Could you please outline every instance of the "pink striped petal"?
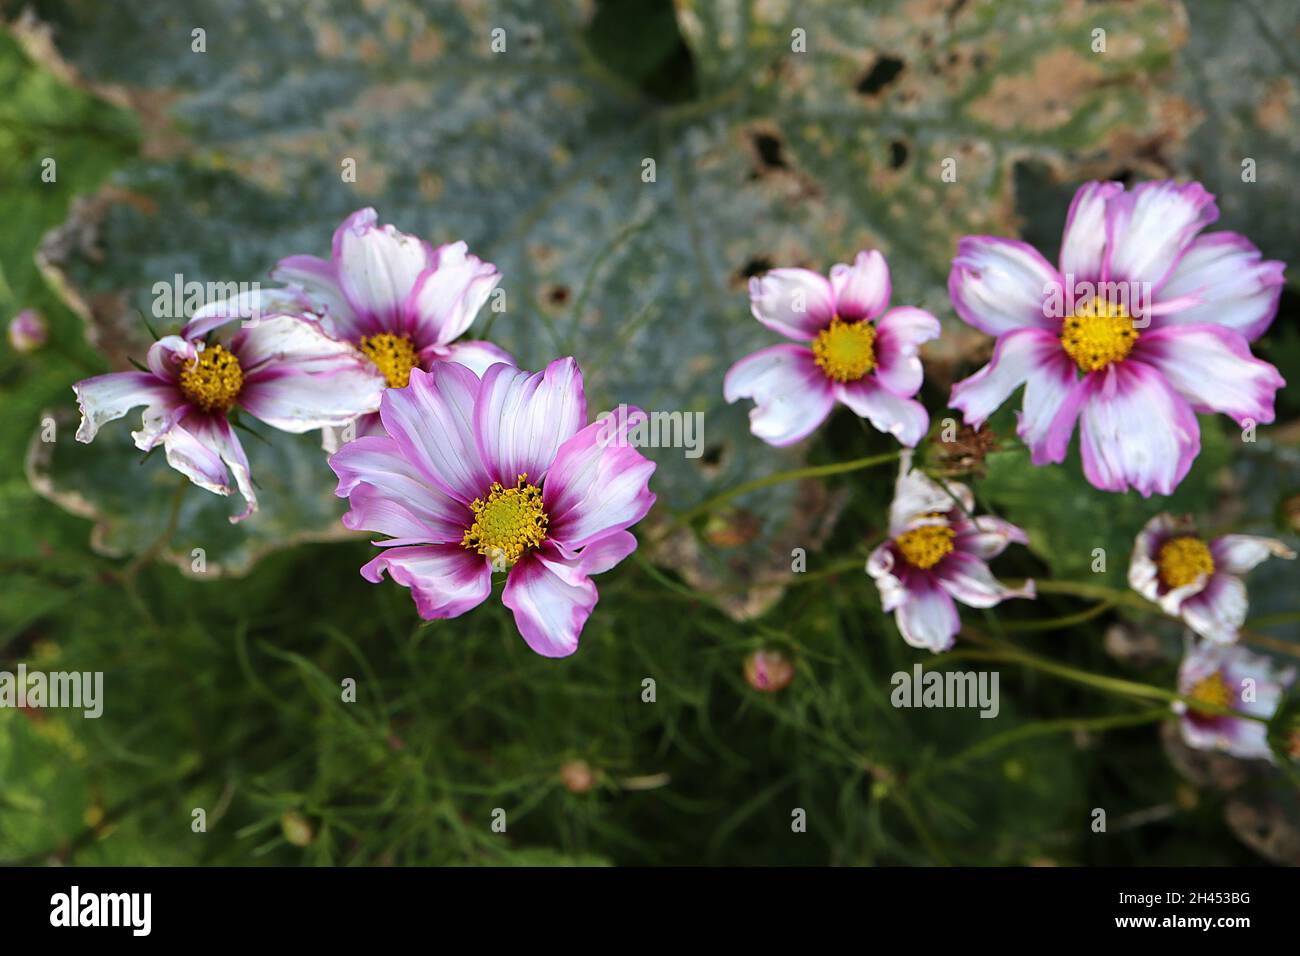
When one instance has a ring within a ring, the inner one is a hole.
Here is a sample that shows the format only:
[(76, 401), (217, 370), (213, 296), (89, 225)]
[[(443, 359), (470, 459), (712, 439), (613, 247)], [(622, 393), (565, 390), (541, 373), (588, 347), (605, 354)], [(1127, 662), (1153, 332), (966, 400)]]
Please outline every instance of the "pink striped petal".
[(949, 278), (949, 294), (958, 315), (968, 324), (991, 335), (999, 336), (1017, 329), (1029, 327), (1056, 330), (1061, 317), (1049, 315), (1048, 295), (1060, 294), (1061, 278), (1053, 267), (1031, 246), (1023, 242), (987, 236), (968, 236), (961, 239)]
[(1093, 182), (1086, 183), (1077, 190), (1071, 205), (1064, 230), (1059, 259), (1060, 271), (1067, 282), (1102, 281), (1106, 243), (1105, 215), (1107, 202), (1124, 191), (1123, 184), (1116, 182)]
[(474, 417), (474, 430), (480, 455), (490, 477), (506, 486), (514, 485), (518, 477), (526, 474), (530, 483), (538, 484), (545, 478), (562, 444), (578, 432), (587, 421), (586, 401), (581, 372), (574, 358), (566, 357), (551, 362), (543, 372), (531, 373), (502, 364), (494, 365), (485, 373)]
[(1234, 232), (1219, 232), (1201, 235), (1194, 240), (1172, 270), (1157, 296), (1158, 302), (1175, 302), (1187, 298), (1196, 303), (1174, 311), (1164, 319), (1164, 324), (1215, 324), (1235, 330), (1252, 342), (1267, 330), (1275, 318), (1284, 281), (1285, 264), (1275, 260), (1263, 260), (1260, 251), (1244, 237)]
[(1236, 331), (1217, 325), (1169, 325), (1141, 335), (1132, 356), (1157, 369), (1174, 388), (1191, 403), (1197, 412), (1221, 412), (1243, 425), (1248, 421), (1267, 423), (1274, 421), (1274, 393), (1286, 383), (1274, 366), (1253, 356), (1245, 338)]
[(419, 275), (405, 302), (406, 327), (420, 349), (429, 344), (446, 345), (462, 335), (470, 326), (500, 280), (501, 274), (494, 265), (468, 253), (466, 243), (460, 241), (438, 247), (433, 254), (433, 264)]
[(534, 652), (547, 657), (562, 657), (570, 655), (577, 649), (581, 632), (598, 599), (595, 584), (582, 573), (535, 552), (525, 556), (510, 570), (502, 598), (502, 603), (513, 611), (516, 624), (525, 641)]
[[(370, 495), (359, 505), (357, 495), (364, 487), (395, 503), (425, 530), (419, 541), (436, 544), (460, 542), (466, 529), (472, 524), (472, 515), (466, 507), (426, 480), (420, 471), (403, 455), (397, 442), (386, 434), (358, 438), (345, 445), (328, 461), (339, 479), (336, 495), (349, 498), (353, 510), (343, 519), (346, 527), (405, 537), (410, 533), (399, 534), (371, 520), (384, 509)], [(389, 520), (385, 510), (384, 521)]]
[(877, 363), (874, 375), (884, 387), (898, 395), (910, 398), (918, 392), (923, 382), (923, 368), (918, 354), (920, 345), (939, 336), (941, 331), (939, 320), (924, 310), (912, 307), (898, 307), (888, 311), (876, 322), (875, 352)]
[(134, 371), (102, 375), (80, 381), (73, 386), (82, 417), (76, 435), (77, 441), (85, 443), (91, 442), (102, 425), (122, 417), (133, 408), (143, 405), (173, 405), (180, 399), (177, 388), (150, 373)]
[(1085, 476), (1098, 489), (1121, 492), (1132, 486), (1145, 496), (1155, 493), (1169, 495), (1186, 475), (1200, 449), (1199, 426), (1189, 404), (1172, 389), (1156, 369), (1130, 358), (1086, 377), (1087, 394), (1081, 412), (1081, 447)]
[(379, 583), (386, 572), (392, 580), (410, 590), (420, 616), (427, 620), (455, 618), (481, 604), (491, 593), (491, 568), (484, 557), (454, 544), (398, 547), (386, 549), (361, 569), (361, 576), (372, 583)]
[(833, 384), (834, 395), (857, 415), (868, 420), (879, 431), (892, 435), (903, 445), (913, 448), (925, 435), (929, 426), (929, 416), (923, 405), (911, 398), (897, 395), (879, 384), (874, 377), (869, 375), (854, 382)]
[(1198, 183), (1192, 182), (1183, 185), (1168, 180), (1142, 183), (1110, 200), (1106, 208), (1107, 253), (1104, 274), (1108, 280), (1148, 282), (1157, 290), (1200, 231), (1219, 217), (1214, 197)]
[(890, 300), (891, 290), (889, 270), (883, 255), (877, 250), (859, 251), (852, 265), (837, 264), (832, 267), (830, 277), (834, 298), (834, 311), (840, 318), (848, 320), (871, 319), (885, 310)]

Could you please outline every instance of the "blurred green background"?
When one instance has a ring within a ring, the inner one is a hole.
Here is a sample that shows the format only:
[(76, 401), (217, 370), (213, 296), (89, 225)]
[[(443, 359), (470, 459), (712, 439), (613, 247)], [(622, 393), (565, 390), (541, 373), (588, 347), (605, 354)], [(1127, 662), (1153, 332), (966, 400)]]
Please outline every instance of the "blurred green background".
[[(30, 355), (0, 345), (0, 666), (105, 671), (105, 715), (0, 709), (0, 862), (270, 864), (1229, 864), (1300, 861), (1300, 802), (1280, 772), (1182, 749), (1170, 723), (1128, 725), (1145, 708), (1027, 668), (1001, 665), (1001, 716), (892, 708), (889, 675), (929, 656), (903, 645), (861, 567), (869, 539), (883, 532), (891, 468), (779, 485), (729, 501), (669, 536), (667, 519), (749, 478), (891, 450), (890, 442), (842, 412), (804, 448), (777, 451), (748, 435), (745, 408), (721, 403), (721, 376), (733, 360), (775, 339), (748, 316), (746, 278), (778, 264), (824, 269), (871, 245), (888, 255), (896, 304), (921, 304), (944, 320), (945, 336), (927, 348), (925, 403), (939, 420), (950, 384), (987, 360), (989, 342), (955, 320), (944, 286), (957, 238), (970, 232), (1021, 236), (1053, 258), (1071, 194), (1085, 178), (1197, 177), (1218, 195), (1221, 221), (1296, 269), (1297, 10), (1285, 0), (793, 3), (780, 0), (492, 2), (54, 0), (0, 4), (0, 318), (34, 307), (50, 321), (50, 343)], [(139, 464), (123, 420), (88, 447), (76, 444), (72, 382), (143, 357), (155, 281), (256, 281), (282, 255), (326, 252), (333, 226), (360, 205), (436, 242), (459, 238), (502, 268), (509, 308), (479, 329), (531, 366), (572, 353), (585, 370), (592, 411), (622, 403), (705, 413), (705, 456), (656, 451), (658, 506), (639, 536), (667, 539), (599, 579), (600, 602), (572, 659), (547, 661), (529, 652), (497, 601), (452, 622), (420, 623), (404, 588), (367, 585), (356, 572), (373, 549), (339, 530), (331, 476), (311, 436), (247, 442), (264, 511), (231, 529), (229, 501), (190, 489), (172, 516), (178, 477), (156, 457)], [(1226, 420), (1202, 418), (1204, 453), (1173, 500), (1104, 495), (1082, 481), (1077, 460), (1040, 470), (1011, 442), (973, 482), (981, 502), (1030, 529), (1032, 548), (1008, 552), (998, 573), (1084, 581), (1096, 546), (1110, 555), (1104, 583), (1121, 588), (1133, 533), (1159, 509), (1189, 510), (1210, 526), (1295, 535), (1300, 507), (1300, 400), (1281, 392), (1278, 423), (1248, 446)], [(1073, 667), (1171, 687), (1180, 649), (1178, 628), (1140, 612), (1048, 595), (965, 620)], [(1255, 630), (1295, 655), (1295, 567), (1274, 561), (1250, 578)], [(1293, 275), (1276, 324), (1255, 351), (1300, 381), (1300, 331)], [(742, 662), (757, 648), (780, 649), (796, 666), (789, 688), (762, 694), (746, 683)], [(34, 438), (48, 416), (59, 430), (53, 445)], [(807, 571), (791, 573), (791, 549), (806, 549)], [(1107, 833), (1091, 832), (1093, 808), (1107, 810)], [(1006, 408), (991, 426), (1009, 436), (1015, 421)], [(344, 678), (358, 682), (355, 703), (339, 700)]]

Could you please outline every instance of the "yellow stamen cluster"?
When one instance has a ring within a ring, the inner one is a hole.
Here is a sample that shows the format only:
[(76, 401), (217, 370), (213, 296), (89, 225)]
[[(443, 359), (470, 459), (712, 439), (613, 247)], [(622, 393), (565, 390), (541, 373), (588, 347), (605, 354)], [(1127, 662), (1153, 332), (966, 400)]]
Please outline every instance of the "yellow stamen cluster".
[(527, 474), (518, 475), (516, 487), (505, 488), (499, 482), (493, 484), (486, 499), (476, 499), (471, 506), (475, 521), (464, 534), (461, 546), (488, 557), (495, 571), (504, 571), (514, 565), (527, 551), (540, 545), (545, 538), (549, 520), (542, 506), (542, 494), (540, 488), (527, 482)]
[(408, 337), (385, 332), (369, 336), (363, 336), (360, 341), (361, 349), (379, 369), (384, 376), (389, 387), (402, 388), (408, 386), (411, 369), (418, 364), (418, 356), (413, 344)]
[(206, 412), (225, 413), (233, 406), (242, 389), (244, 381), (242, 370), (237, 357), (218, 343), (202, 349), (193, 365), (184, 365), (179, 374), (179, 385), (186, 399)]
[(1160, 547), (1157, 557), (1158, 574), (1161, 581), (1168, 588), (1179, 588), (1195, 582), (1200, 576), (1212, 574), (1215, 569), (1213, 558), (1207, 545), (1199, 539), (1191, 536), (1180, 536), (1168, 540)]
[(1134, 328), (1132, 318), (1124, 306), (1111, 304), (1096, 297), (1082, 306), (1064, 322), (1061, 334), (1062, 346), (1084, 373), (1103, 369), (1112, 363), (1127, 358), (1138, 339), (1138, 331)]
[(903, 533), (895, 539), (895, 544), (906, 560), (912, 565), (923, 570), (933, 567), (954, 549), (954, 531), (946, 525), (925, 525)]
[(814, 361), (830, 379), (844, 383), (858, 380), (876, 367), (876, 360), (874, 347), (875, 331), (869, 321), (846, 322), (835, 316), (828, 328), (821, 331), (812, 343)]
[(1191, 701), (1201, 703), (1220, 708), (1231, 708), (1235, 701), (1235, 696), (1220, 672), (1216, 672), (1196, 682), (1186, 695)]

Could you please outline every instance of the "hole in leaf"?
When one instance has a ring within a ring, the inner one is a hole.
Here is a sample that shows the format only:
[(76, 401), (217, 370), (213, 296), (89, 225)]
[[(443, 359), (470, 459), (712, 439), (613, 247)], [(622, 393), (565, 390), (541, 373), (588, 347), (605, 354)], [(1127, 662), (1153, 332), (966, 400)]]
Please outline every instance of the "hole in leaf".
[(880, 56), (870, 70), (857, 84), (857, 91), (865, 95), (873, 95), (878, 93), (895, 80), (901, 72), (905, 63), (900, 59), (890, 56)]
[(890, 165), (892, 169), (898, 169), (902, 167), (906, 161), (908, 156), (908, 148), (906, 143), (901, 140), (895, 140), (890, 143)]

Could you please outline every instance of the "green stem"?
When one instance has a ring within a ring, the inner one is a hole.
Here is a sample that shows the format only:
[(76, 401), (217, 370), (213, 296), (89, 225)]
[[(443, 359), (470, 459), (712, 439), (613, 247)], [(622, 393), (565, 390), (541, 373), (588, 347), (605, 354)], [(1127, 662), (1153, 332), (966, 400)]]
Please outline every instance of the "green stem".
[(897, 460), (901, 452), (895, 451), (878, 455), (825, 465), (805, 467), (746, 481), (701, 503), (693, 508), (678, 514), (673, 519), (671, 527), (687, 524), (732, 499), (745, 494), (781, 483), (845, 473), (872, 467)]

